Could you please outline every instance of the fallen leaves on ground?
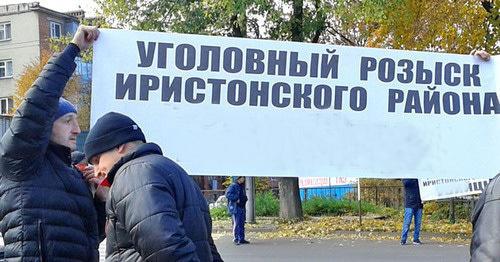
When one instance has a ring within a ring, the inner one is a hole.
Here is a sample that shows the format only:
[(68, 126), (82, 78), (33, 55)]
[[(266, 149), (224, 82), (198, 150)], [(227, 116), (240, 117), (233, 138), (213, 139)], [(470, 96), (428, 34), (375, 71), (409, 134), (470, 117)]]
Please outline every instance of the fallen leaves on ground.
[[(358, 220), (353, 217), (312, 217), (299, 222), (285, 221), (281, 221), (278, 219), (257, 219), (257, 224), (246, 224), (247, 232), (258, 239), (297, 238), (331, 239), (331, 238), (350, 239), (385, 240), (399, 240), (399, 236), (402, 226), (402, 218), (386, 219), (363, 218), (361, 228)], [(422, 225), (422, 231), (429, 234), (427, 241), (443, 243), (450, 243), (465, 244), (470, 242), (471, 232), (471, 225), (468, 221), (462, 220), (452, 225), (447, 221), (431, 221), (424, 218)], [(214, 229), (227, 228), (231, 226), (231, 220), (214, 221)]]

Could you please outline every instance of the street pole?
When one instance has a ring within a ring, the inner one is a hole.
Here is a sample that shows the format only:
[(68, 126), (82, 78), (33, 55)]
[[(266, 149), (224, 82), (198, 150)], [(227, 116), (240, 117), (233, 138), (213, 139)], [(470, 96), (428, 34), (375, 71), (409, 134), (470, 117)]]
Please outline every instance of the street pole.
[(362, 225), (362, 221), (361, 204), (361, 193), (360, 180), (359, 177), (357, 182), (358, 186), (358, 192), (357, 197), (358, 197), (359, 213), (359, 224), (361, 230)]
[(246, 221), (251, 224), (255, 223), (255, 182), (253, 177), (245, 177), (245, 187), (248, 200), (246, 204)]
[(451, 224), (455, 224), (456, 221), (455, 216), (455, 199), (454, 197), (450, 199), (450, 212), (449, 216), (450, 222)]

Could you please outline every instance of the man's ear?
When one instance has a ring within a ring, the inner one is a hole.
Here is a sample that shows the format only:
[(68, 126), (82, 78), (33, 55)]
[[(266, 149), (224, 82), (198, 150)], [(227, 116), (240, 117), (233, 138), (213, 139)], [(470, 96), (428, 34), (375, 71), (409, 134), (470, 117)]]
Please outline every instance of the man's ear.
[(127, 144), (125, 143), (126, 144), (122, 144), (117, 147), (117, 150), (119, 154), (125, 154), (127, 150)]

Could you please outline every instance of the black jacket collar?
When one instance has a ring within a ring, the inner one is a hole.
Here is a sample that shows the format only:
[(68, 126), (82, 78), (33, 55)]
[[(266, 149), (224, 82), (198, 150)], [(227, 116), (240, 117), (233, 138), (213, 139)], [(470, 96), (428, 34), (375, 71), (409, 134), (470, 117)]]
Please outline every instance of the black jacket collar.
[(72, 165), (71, 164), (71, 149), (65, 146), (60, 145), (50, 142), (48, 147), (48, 151), (49, 150), (52, 152), (59, 158), (68, 166)]
[(121, 158), (112, 168), (108, 173), (107, 178), (108, 182), (112, 184), (117, 171), (123, 165), (128, 162), (132, 160), (146, 155), (153, 154), (157, 154), (161, 155), (163, 154), (160, 147), (157, 145), (153, 143), (145, 143), (141, 145), (135, 150), (135, 151)]

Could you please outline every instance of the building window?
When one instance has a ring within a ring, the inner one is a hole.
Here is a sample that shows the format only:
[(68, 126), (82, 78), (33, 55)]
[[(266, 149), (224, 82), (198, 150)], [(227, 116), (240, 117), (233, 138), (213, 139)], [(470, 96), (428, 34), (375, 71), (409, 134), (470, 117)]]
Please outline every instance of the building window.
[(13, 60), (0, 60), (0, 78), (9, 78), (13, 76), (12, 61)]
[(7, 115), (11, 109), (13, 105), (13, 103), (11, 99), (9, 98), (0, 98), (0, 115)]
[(50, 37), (53, 38), (60, 38), (61, 36), (61, 24), (54, 22), (50, 22)]
[(4, 41), (12, 39), (11, 38), (11, 23), (0, 23), (0, 41)]

